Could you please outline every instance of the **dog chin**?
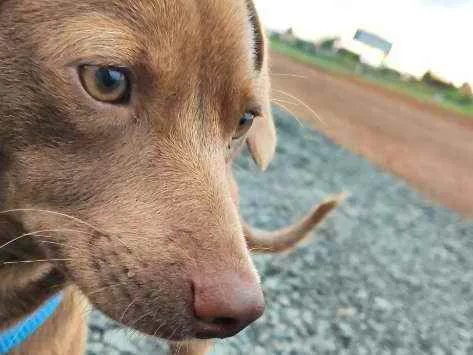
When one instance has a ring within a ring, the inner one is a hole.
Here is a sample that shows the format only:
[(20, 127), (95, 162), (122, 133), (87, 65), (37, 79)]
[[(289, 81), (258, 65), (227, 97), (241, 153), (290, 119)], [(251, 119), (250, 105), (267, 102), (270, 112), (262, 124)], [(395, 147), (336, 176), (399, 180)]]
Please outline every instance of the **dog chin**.
[(113, 320), (116, 324), (131, 330), (136, 331), (145, 336), (157, 338), (173, 342), (181, 342), (196, 339), (195, 333), (193, 329), (193, 325), (181, 318), (179, 322), (174, 319), (154, 319), (154, 315), (149, 313), (141, 314), (138, 312), (130, 312), (130, 316), (124, 317), (121, 315), (117, 315), (114, 311), (110, 312), (99, 305), (95, 303), (95, 307), (108, 317), (109, 319)]
[(195, 340), (195, 335), (185, 327), (175, 326), (177, 327), (164, 327), (162, 326), (157, 322), (153, 324), (152, 323), (140, 326), (136, 326), (132, 327), (134, 329), (147, 336), (173, 342), (181, 342)]

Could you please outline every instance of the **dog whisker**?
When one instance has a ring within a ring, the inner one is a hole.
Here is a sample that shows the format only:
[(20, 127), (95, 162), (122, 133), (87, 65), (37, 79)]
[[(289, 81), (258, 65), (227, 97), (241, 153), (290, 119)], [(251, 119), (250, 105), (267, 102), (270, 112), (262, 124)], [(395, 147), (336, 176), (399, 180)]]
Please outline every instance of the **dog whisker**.
[(24, 264), (40, 263), (53, 262), (60, 262), (71, 261), (74, 259), (69, 258), (67, 259), (45, 259), (29, 260), (25, 260), (8, 262), (4, 262), (1, 264), (5, 265)]
[(149, 316), (153, 316), (154, 314), (155, 313), (151, 311), (149, 312), (148, 312), (144, 314), (137, 319), (128, 325), (131, 327), (133, 326), (140, 321), (145, 318)]
[(125, 309), (122, 314), (119, 320), (119, 323), (122, 323), (127, 312), (133, 305), (136, 302), (137, 298), (133, 299), (130, 303)]
[(29, 212), (46, 213), (71, 219), (84, 225), (89, 227), (98, 232), (102, 234), (106, 234), (105, 233), (101, 231), (101, 230), (89, 223), (84, 221), (81, 219), (62, 212), (53, 211), (49, 210), (42, 209), (26, 208), (21, 208), (17, 209), (12, 209), (8, 210), (0, 211), (0, 215), (12, 213), (23, 212)]
[(321, 118), (319, 114), (307, 104), (305, 102), (291, 94), (279, 89), (274, 89), (274, 91), (278, 92), (286, 96), (295, 100), (302, 105), (311, 112), (316, 119), (321, 123), (325, 125), (326, 125), (325, 121)]
[[(16, 237), (9, 241), (1, 245), (0, 246), (0, 250), (8, 246), (21, 239), (28, 237), (33, 237), (41, 233), (48, 232), (46, 233), (55, 232), (61, 232), (59, 233), (66, 232), (75, 232), (92, 236), (92, 234), (82, 231), (71, 229), (46, 229), (44, 230), (40, 230), (23, 234), (17, 237)], [(53, 238), (55, 237), (49, 236), (43, 236), (45, 237), (49, 237)]]
[(165, 326), (166, 326), (166, 322), (164, 320), (163, 322), (159, 322), (161, 323), (156, 329), (153, 334), (154, 337), (158, 336), (159, 331)]
[(249, 250), (250, 254), (252, 252), (262, 252), (264, 251), (269, 252), (273, 250), (270, 248), (263, 248), (257, 247), (259, 248), (254, 247), (256, 248), (250, 248)]
[(172, 338), (177, 331), (179, 329), (176, 327), (175, 326), (169, 337), (171, 340)]
[(165, 322), (164, 322), (160, 324), (155, 331), (154, 330), (153, 336), (156, 337), (159, 331), (165, 324)]
[[(41, 209), (25, 208), (23, 209), (12, 209), (8, 210), (0, 211), (0, 215), (5, 214), (20, 212), (29, 212), (48, 213), (53, 215), (65, 217), (89, 227), (100, 234), (106, 235), (108, 234), (91, 224), (77, 217), (75, 217), (65, 213), (54, 211)], [(124, 246), (128, 249), (130, 249), (128, 245), (120, 238), (117, 236), (114, 237)], [(93, 234), (88, 233), (75, 230), (69, 230), (79, 232), (93, 236)], [(0, 250), (2, 247), (0, 245)]]
[(276, 105), (280, 106), (282, 109), (286, 111), (293, 116), (295, 120), (299, 123), (300, 127), (304, 127), (304, 126), (302, 122), (293, 111), (288, 108), (283, 104), (279, 102), (277, 102)]
[(182, 345), (181, 343), (177, 343), (176, 345), (176, 349), (178, 354), (180, 353), (182, 349)]
[(308, 80), (308, 77), (303, 75), (294, 74), (288, 73), (270, 73), (270, 76), (283, 77), (294, 78), (298, 78)]
[(271, 101), (272, 102), (278, 104), (276, 103), (280, 103), (292, 105), (298, 105), (298, 104), (291, 101), (290, 101), (276, 98), (272, 98)]

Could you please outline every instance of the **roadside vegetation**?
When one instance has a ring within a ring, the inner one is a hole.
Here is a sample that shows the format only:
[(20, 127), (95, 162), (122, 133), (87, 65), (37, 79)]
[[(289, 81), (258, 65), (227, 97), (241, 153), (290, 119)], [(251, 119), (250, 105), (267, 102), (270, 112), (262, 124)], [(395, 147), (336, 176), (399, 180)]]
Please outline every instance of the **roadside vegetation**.
[(473, 117), (473, 99), (470, 86), (457, 87), (438, 78), (433, 73), (428, 72), (420, 79), (405, 75), (387, 67), (375, 68), (360, 62), (360, 58), (354, 53), (343, 50), (336, 50), (334, 46), (336, 39), (329, 38), (317, 44), (295, 38), (289, 40), (279, 33), (270, 33), (271, 47), (276, 51), (287, 55), (301, 62), (312, 65), (324, 71), (356, 77), (390, 90), (407, 95), (423, 102), (431, 103), (467, 116)]

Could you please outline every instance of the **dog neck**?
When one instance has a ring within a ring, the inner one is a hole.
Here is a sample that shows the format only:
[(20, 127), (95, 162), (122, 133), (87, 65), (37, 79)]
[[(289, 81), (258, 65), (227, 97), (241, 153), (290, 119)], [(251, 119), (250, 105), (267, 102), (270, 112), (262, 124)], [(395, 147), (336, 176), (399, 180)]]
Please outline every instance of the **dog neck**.
[[(66, 286), (66, 281), (62, 272), (48, 263), (33, 263), (29, 264), (21, 263), (24, 260), (39, 260), (45, 256), (35, 244), (25, 239), (26, 240), (20, 240), (5, 247), (0, 249), (0, 331), (9, 328), (26, 316), (32, 313), (48, 299), (61, 290)], [(4, 216), (0, 218), (0, 246), (20, 235), (24, 234), (24, 232), (19, 224)]]

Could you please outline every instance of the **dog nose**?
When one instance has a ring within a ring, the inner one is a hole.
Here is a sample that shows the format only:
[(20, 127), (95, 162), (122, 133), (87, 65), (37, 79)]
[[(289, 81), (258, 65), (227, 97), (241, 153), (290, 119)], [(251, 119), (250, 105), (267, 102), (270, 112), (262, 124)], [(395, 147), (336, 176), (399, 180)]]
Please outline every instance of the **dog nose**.
[(197, 338), (201, 339), (220, 338), (224, 338), (232, 336), (238, 333), (260, 317), (263, 313), (265, 308), (263, 295), (260, 284), (255, 277), (250, 280), (245, 280), (235, 275), (231, 275), (227, 277), (219, 277), (194, 281), (194, 312), (196, 319), (196, 326), (195, 333)]

